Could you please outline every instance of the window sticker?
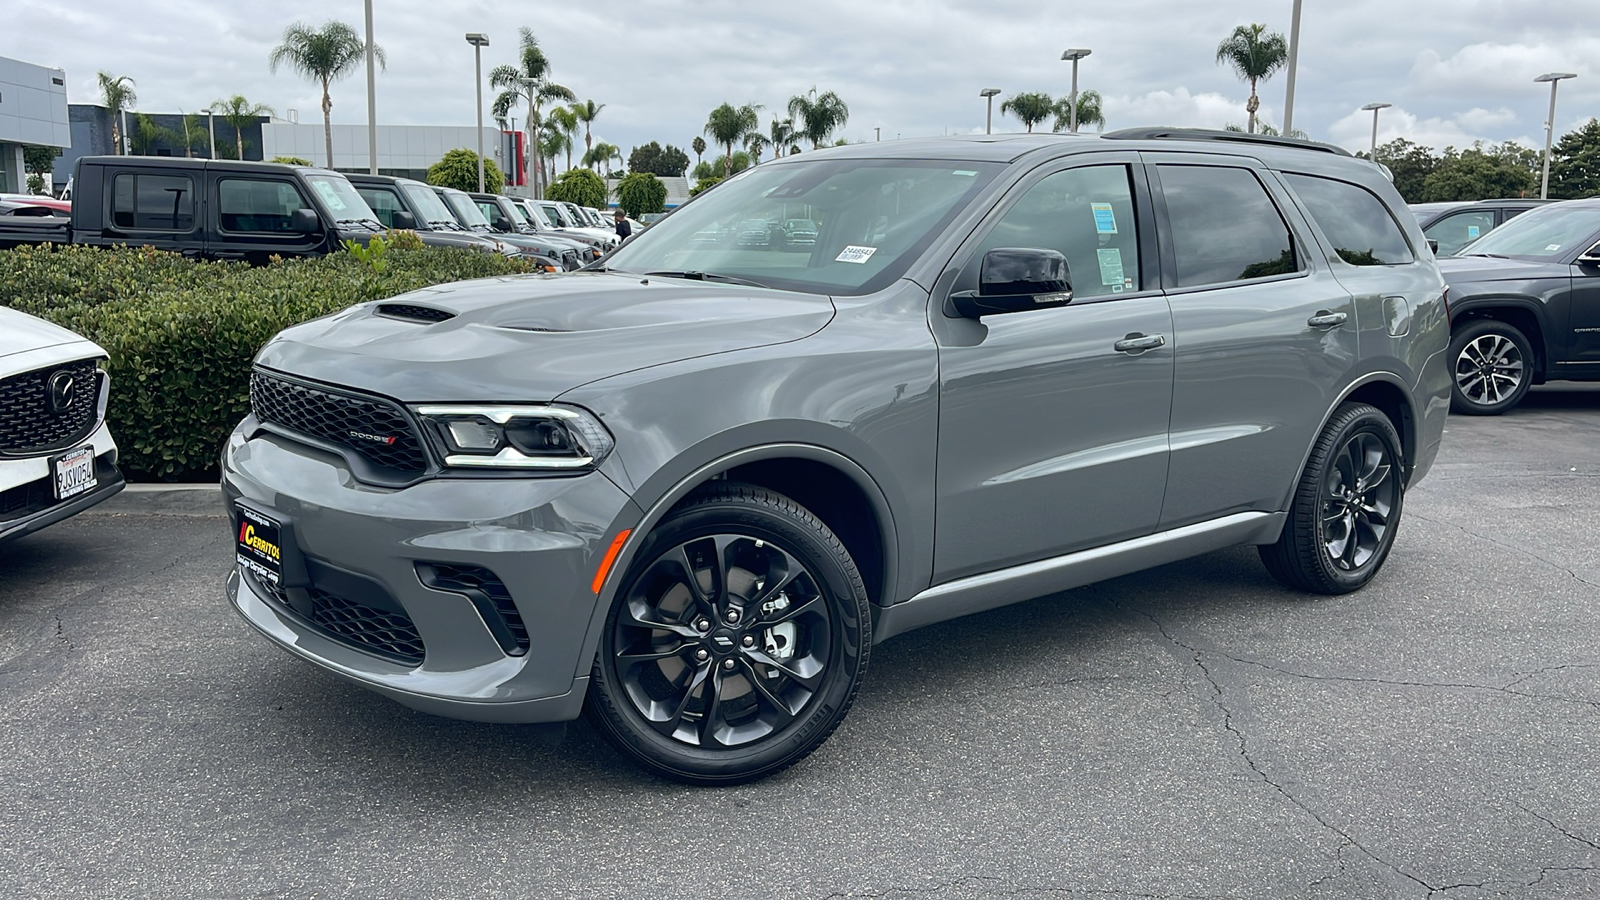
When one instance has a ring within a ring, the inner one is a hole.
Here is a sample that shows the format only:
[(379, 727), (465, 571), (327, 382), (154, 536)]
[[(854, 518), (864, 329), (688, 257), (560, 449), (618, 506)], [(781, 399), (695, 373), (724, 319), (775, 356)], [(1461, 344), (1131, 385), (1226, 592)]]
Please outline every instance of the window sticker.
[(1119, 248), (1104, 248), (1097, 251), (1102, 286), (1116, 286), (1120, 288), (1125, 280), (1121, 255)]
[(1561, 244), (1558, 243), (1545, 246), (1545, 252), (1554, 252), (1560, 250)]
[(1095, 222), (1097, 234), (1117, 234), (1118, 230), (1113, 209), (1110, 203), (1094, 202), (1091, 207)]
[(1480, 226), (1476, 225), (1469, 225), (1467, 228), (1467, 234), (1470, 239), (1475, 239), (1479, 237), (1481, 232)]
[(835, 261), (858, 264), (865, 264), (876, 251), (876, 247), (849, 245), (836, 257)]
[(346, 205), (338, 195), (333, 186), (324, 180), (313, 180), (311, 183), (321, 199), (325, 202), (331, 211), (338, 212), (346, 209)]
[(951, 174), (955, 176), (975, 177), (977, 173), (975, 170), (954, 170)]

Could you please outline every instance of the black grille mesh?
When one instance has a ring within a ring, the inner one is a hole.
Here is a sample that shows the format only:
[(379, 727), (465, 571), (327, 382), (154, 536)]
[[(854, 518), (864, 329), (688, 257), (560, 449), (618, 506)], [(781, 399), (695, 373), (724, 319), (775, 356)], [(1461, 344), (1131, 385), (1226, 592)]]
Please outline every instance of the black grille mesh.
[(410, 664), (421, 664), (424, 657), (424, 644), (413, 623), (407, 616), (362, 605), (313, 587), (309, 592), (313, 601), (312, 622), (347, 642), (380, 652)]
[[(513, 601), (505, 584), (495, 573), (483, 567), (442, 563), (427, 563), (418, 565), (424, 584), (431, 588), (447, 591), (477, 591), (486, 596), (493, 605), (493, 611), (505, 625), (517, 652), (526, 652), (530, 645), (528, 632), (520, 612)], [(480, 609), (480, 614), (487, 618), (489, 611)], [(494, 631), (493, 625), (486, 621)]]
[(256, 371), (252, 373), (250, 391), (252, 410), (259, 420), (350, 448), (378, 467), (398, 473), (415, 474), (425, 471), (427, 464), (425, 454), (409, 420), (397, 406), (387, 401), (315, 388)]
[[(86, 360), (38, 369), (0, 380), (0, 453), (35, 453), (65, 448), (89, 436), (96, 425), (100, 387), (100, 378), (95, 360)], [(49, 409), (50, 380), (61, 372), (67, 372), (74, 380), (74, 391), (68, 408), (59, 414)]]
[(410, 304), (386, 303), (377, 306), (376, 311), (380, 316), (433, 323), (446, 320), (455, 317), (455, 313), (440, 309)]

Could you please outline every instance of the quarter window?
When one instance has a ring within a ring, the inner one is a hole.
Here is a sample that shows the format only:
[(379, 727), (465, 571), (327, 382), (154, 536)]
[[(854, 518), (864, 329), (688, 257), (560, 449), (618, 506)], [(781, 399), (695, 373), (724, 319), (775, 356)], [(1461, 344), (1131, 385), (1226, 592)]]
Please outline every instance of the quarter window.
[(1086, 297), (1140, 290), (1138, 242), (1128, 167), (1123, 165), (1076, 167), (1052, 174), (1031, 187), (999, 221), (981, 245), (975, 258), (974, 276), (985, 252), (997, 248), (1028, 248), (1056, 250), (1066, 258), (1074, 297)]
[(291, 214), (299, 209), (311, 209), (310, 205), (293, 184), (281, 181), (236, 178), (220, 180), (218, 212), (221, 229), (232, 232), (250, 232), (280, 234), (293, 234)]
[[(1414, 261), (1412, 252), (1396, 222), (1379, 199), (1363, 187), (1326, 178), (1286, 173), (1285, 179), (1309, 210), (1313, 219), (1344, 261), (1359, 266), (1408, 264)], [(1492, 213), (1489, 226), (1480, 229), (1486, 233), (1492, 226)], [(1441, 254), (1446, 254), (1441, 241)]]
[(1426, 237), (1438, 242), (1437, 256), (1451, 256), (1495, 227), (1493, 211), (1478, 210), (1453, 214), (1430, 225), (1424, 232)]
[(1292, 273), (1299, 269), (1291, 233), (1264, 186), (1249, 169), (1234, 167), (1163, 165), (1157, 167), (1168, 211), (1178, 287), (1186, 287), (1262, 278)]
[(123, 173), (115, 176), (113, 187), (112, 220), (115, 227), (123, 229), (182, 232), (192, 231), (194, 226), (193, 180), (186, 176), (175, 176)]

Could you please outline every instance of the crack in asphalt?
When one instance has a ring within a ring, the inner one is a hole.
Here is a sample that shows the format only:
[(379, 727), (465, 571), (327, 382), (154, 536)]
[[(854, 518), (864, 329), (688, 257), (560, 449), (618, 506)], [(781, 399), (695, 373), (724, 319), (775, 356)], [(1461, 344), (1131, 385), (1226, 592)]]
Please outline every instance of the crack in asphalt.
[(55, 627), (55, 635), (58, 641), (64, 645), (68, 651), (72, 651), (76, 649), (71, 639), (65, 632), (61, 617), (58, 615), (53, 616)]
[[(1086, 888), (1026, 887), (1009, 890), (1001, 889), (986, 883), (981, 896), (997, 896), (1014, 897), (1041, 896), (1130, 898), (1130, 900), (1242, 900), (1241, 895), (1227, 895), (1178, 893), (1155, 893), (1131, 890)], [(994, 882), (1003, 881), (1002, 877), (973, 875), (959, 877), (927, 887), (893, 886), (865, 891), (830, 892), (822, 900), (846, 900), (850, 898), (884, 898), (894, 894), (929, 894), (949, 890), (973, 881)]]
[(1600, 584), (1588, 580), (1566, 566), (1527, 550), (1450, 522), (1431, 518), (1408, 510), (1410, 516), (1433, 524), (1447, 526), (1456, 529), (1464, 534), (1533, 559), (1567, 575), (1580, 583), (1589, 587), (1600, 589)]
[(1589, 872), (1600, 871), (1600, 867), (1582, 866), (1569, 866), (1565, 867), (1541, 867), (1539, 875), (1535, 880), (1526, 884), (1525, 887), (1533, 887), (1542, 883), (1550, 874), (1558, 872)]
[(1516, 805), (1529, 815), (1545, 823), (1568, 839), (1594, 850), (1600, 851), (1600, 844), (1583, 836), (1572, 833), (1551, 819), (1517, 802)]

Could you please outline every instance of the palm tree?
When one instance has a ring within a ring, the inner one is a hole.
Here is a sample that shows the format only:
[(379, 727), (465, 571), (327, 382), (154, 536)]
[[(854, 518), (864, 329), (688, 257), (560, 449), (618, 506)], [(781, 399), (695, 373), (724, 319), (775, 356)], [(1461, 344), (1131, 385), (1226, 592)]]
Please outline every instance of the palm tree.
[(704, 128), (704, 134), (711, 137), (715, 143), (726, 146), (724, 178), (731, 174), (733, 147), (760, 126), (758, 112), (760, 105), (749, 104), (736, 108), (727, 102), (712, 111)]
[[(1097, 91), (1087, 90), (1079, 93), (1077, 107), (1077, 122), (1079, 126), (1092, 124), (1103, 131), (1105, 124), (1102, 108), (1102, 97)], [(1070, 94), (1061, 98), (1054, 106), (1055, 119), (1052, 128), (1052, 132), (1062, 132), (1070, 127), (1072, 103)]]
[[(502, 90), (492, 103), (493, 116), (504, 117), (525, 100), (528, 105), (527, 129), (530, 137), (536, 136), (543, 123), (541, 109), (544, 102), (557, 100), (575, 103), (577, 97), (571, 90), (550, 80), (551, 66), (532, 30), (524, 26), (520, 28), (518, 64), (497, 66), (490, 72), (489, 81), (492, 87)], [(542, 181), (536, 168), (534, 174), (534, 192), (536, 197), (542, 197)]]
[(1056, 112), (1056, 104), (1049, 94), (1042, 92), (1024, 92), (1013, 95), (1004, 101), (1000, 107), (1002, 114), (1011, 114), (1024, 124), (1029, 133), (1036, 124), (1042, 122)]
[(184, 145), (186, 157), (192, 157), (194, 147), (206, 144), (207, 132), (199, 113), (189, 114), (184, 114), (180, 112), (180, 121), (179, 128), (174, 131), (174, 136)]
[[(288, 27), (283, 34), (283, 42), (269, 54), (269, 69), (274, 72), (284, 63), (303, 77), (321, 83), (326, 146), (327, 166), (333, 168), (333, 145), (331, 137), (331, 102), (329, 87), (331, 83), (352, 73), (364, 62), (367, 44), (349, 25), (336, 21), (329, 21), (319, 31), (297, 22)], [(386, 56), (382, 48), (374, 44), (372, 50), (379, 65), (386, 67)], [(239, 150), (242, 158), (242, 141)]]
[(104, 71), (100, 71), (97, 77), (102, 96), (103, 103), (110, 112), (114, 154), (123, 154), (121, 126), (121, 118), (123, 111), (137, 103), (134, 80), (127, 76), (112, 76)]
[(553, 172), (556, 162), (556, 157), (564, 152), (568, 161), (567, 169), (571, 168), (570, 162), (574, 141), (572, 135), (568, 133), (552, 115), (540, 129), (540, 148), (543, 158), (550, 160), (549, 168)]
[(592, 147), (591, 127), (594, 121), (605, 107), (605, 104), (596, 104), (592, 99), (572, 104), (567, 110), (574, 118), (576, 122), (581, 122), (583, 127), (586, 151)]
[[(211, 107), (235, 130), (237, 159), (242, 160), (245, 142), (242, 136), (242, 128), (255, 124), (259, 117), (273, 114), (273, 109), (263, 104), (252, 104), (242, 95), (236, 94), (229, 98), (219, 100), (214, 102)], [(331, 169), (331, 141), (329, 147), (329, 166)]]
[(1250, 84), (1250, 97), (1246, 106), (1249, 117), (1248, 133), (1257, 132), (1257, 115), (1260, 105), (1257, 89), (1257, 82), (1268, 78), (1287, 63), (1287, 43), (1281, 33), (1267, 32), (1264, 24), (1239, 25), (1217, 48), (1216, 62), (1231, 66), (1239, 77)]
[(697, 135), (693, 140), (691, 147), (696, 155), (696, 161), (697, 165), (701, 162), (701, 157), (707, 146), (703, 137)]
[(769, 129), (769, 140), (774, 152), (774, 158), (782, 158), (785, 148), (792, 144), (796, 136), (794, 130), (792, 119), (779, 120), (774, 116)]
[(752, 165), (759, 164), (761, 155), (765, 148), (771, 145), (770, 140), (758, 131), (753, 131), (745, 137), (745, 145), (748, 150), (752, 160)]
[[(591, 149), (586, 152), (580, 162), (593, 168), (599, 166), (604, 166), (608, 168), (611, 161), (624, 159), (619, 147), (605, 142), (601, 142), (593, 145)], [(605, 175), (604, 170), (600, 174)]]
[(133, 127), (130, 131), (130, 143), (135, 154), (144, 155), (153, 155), (156, 143), (172, 136), (168, 130), (158, 124), (145, 113), (136, 113)]
[(813, 149), (820, 149), (824, 141), (828, 140), (833, 132), (844, 126), (848, 119), (849, 111), (844, 101), (831, 91), (818, 95), (815, 86), (807, 94), (791, 97), (787, 106), (797, 136), (812, 140)]

